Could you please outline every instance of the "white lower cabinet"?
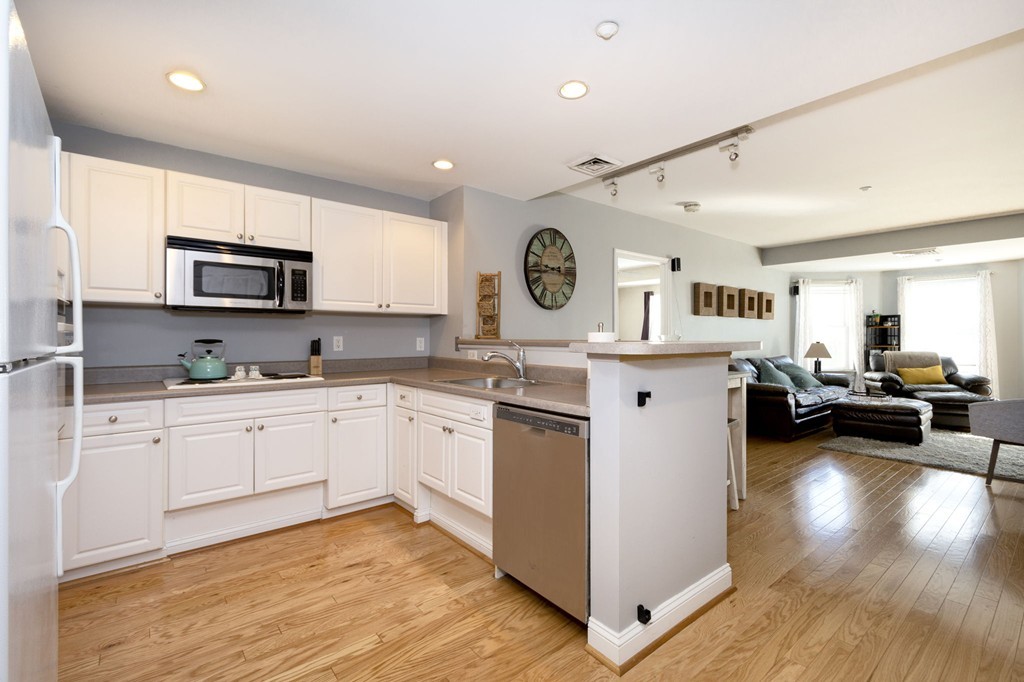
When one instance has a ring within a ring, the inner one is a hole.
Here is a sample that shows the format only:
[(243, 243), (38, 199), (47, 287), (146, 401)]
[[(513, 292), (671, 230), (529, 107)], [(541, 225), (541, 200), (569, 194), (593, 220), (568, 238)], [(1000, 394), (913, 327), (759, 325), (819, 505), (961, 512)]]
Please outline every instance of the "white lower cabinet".
[[(115, 406), (86, 406), (86, 421), (101, 413), (108, 426), (104, 433), (83, 438), (79, 474), (64, 496), (61, 510), (63, 530), (62, 539), (63, 567), (70, 570), (159, 549), (163, 546), (163, 491), (165, 447), (162, 424), (157, 421), (154, 428), (138, 431), (126, 431), (132, 427), (117, 423), (120, 411)], [(70, 470), (71, 440), (60, 440), (61, 475)], [(125, 403), (134, 407), (146, 403)]]
[(323, 481), (326, 477), (326, 389), (299, 390), (173, 399), (165, 400), (165, 417), (168, 427), (167, 510), (175, 510)]
[(392, 421), (392, 429), (393, 439), (392, 446), (396, 471), (394, 495), (399, 500), (404, 502), (415, 509), (417, 502), (416, 466), (418, 449), (417, 428), (417, 416), (415, 411), (407, 408), (395, 407)]
[(418, 482), (488, 517), (492, 515), (492, 463), (493, 441), (491, 427), (491, 404), (483, 401), (457, 398), (451, 395), (421, 391), (419, 395), (416, 434), (419, 450), (417, 473)]
[(342, 408), (330, 412), (328, 430), (328, 483), (325, 501), (326, 508), (335, 508), (383, 497), (389, 494), (386, 385), (377, 385), (329, 389), (329, 406)]

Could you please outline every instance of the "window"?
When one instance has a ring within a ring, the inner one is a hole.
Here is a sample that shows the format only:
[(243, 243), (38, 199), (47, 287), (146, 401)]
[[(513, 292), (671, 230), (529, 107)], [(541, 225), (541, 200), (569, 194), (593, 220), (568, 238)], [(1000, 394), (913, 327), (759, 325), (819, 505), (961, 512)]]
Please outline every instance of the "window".
[(961, 372), (981, 375), (981, 303), (980, 282), (976, 276), (958, 278), (930, 279), (907, 278), (903, 286), (903, 350), (914, 351), (933, 351), (953, 358)]
[(861, 324), (860, 311), (855, 310), (855, 299), (852, 282), (811, 282), (802, 286), (800, 293), (802, 299), (806, 294), (806, 330), (807, 338), (803, 339), (796, 350), (800, 362), (811, 342), (821, 341), (826, 347), (832, 358), (822, 358), (822, 370), (848, 370), (859, 366), (858, 357), (860, 349), (853, 342), (857, 335), (857, 325)]

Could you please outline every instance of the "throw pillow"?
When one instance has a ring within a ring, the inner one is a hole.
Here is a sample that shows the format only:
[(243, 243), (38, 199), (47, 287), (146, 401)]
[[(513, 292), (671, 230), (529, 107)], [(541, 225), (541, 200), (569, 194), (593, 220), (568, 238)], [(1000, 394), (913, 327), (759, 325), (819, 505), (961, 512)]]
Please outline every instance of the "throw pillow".
[(777, 368), (789, 377), (797, 388), (804, 389), (822, 387), (823, 383), (816, 379), (811, 373), (801, 366), (796, 364), (783, 364)]
[(941, 364), (928, 367), (920, 368), (897, 368), (897, 371), (905, 384), (917, 385), (936, 384), (944, 384), (948, 383), (945, 379)]
[(770, 384), (779, 385), (796, 388), (794, 382), (785, 374), (779, 370), (767, 360), (762, 359), (759, 363), (759, 382), (765, 384)]

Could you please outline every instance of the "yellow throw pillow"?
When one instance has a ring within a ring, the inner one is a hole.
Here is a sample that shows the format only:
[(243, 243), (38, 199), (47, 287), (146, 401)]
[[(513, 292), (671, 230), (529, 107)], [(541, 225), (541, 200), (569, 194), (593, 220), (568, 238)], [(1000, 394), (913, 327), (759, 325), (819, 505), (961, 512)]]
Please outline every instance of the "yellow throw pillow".
[(941, 365), (919, 368), (898, 368), (897, 370), (904, 383), (913, 385), (944, 384), (948, 383), (945, 379)]

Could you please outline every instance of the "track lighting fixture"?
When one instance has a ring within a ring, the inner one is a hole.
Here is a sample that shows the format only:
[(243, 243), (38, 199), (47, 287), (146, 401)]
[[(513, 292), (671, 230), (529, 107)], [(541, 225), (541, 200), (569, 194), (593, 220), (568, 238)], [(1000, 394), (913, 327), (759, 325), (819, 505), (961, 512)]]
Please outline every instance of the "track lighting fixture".
[(604, 181), (604, 185), (606, 189), (608, 189), (611, 197), (616, 197), (618, 193), (618, 187), (616, 178), (611, 178)]
[(719, 144), (719, 151), (728, 153), (729, 162), (736, 162), (739, 158), (739, 145), (742, 140), (746, 140), (749, 134), (745, 132), (740, 132), (739, 134), (733, 137), (723, 140)]
[(665, 181), (665, 175), (664, 164), (656, 164), (649, 167), (648, 170), (649, 173), (656, 176), (656, 182), (661, 183)]

